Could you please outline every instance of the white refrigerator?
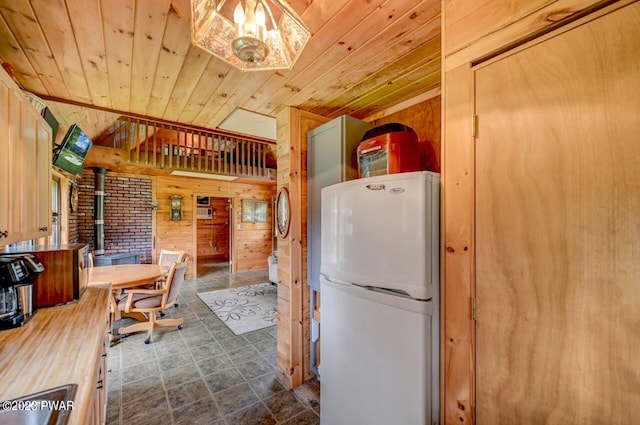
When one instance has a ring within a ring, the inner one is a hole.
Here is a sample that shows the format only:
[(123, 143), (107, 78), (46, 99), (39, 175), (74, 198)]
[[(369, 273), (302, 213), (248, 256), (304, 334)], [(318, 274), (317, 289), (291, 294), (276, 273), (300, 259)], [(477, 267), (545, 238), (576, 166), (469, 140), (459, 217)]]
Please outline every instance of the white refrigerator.
[(422, 171), (387, 175), (349, 181), (322, 188), (321, 241), (321, 356), (320, 360), (321, 400), (321, 425), (423, 425), (439, 423), (439, 219), (440, 179), (437, 173)]

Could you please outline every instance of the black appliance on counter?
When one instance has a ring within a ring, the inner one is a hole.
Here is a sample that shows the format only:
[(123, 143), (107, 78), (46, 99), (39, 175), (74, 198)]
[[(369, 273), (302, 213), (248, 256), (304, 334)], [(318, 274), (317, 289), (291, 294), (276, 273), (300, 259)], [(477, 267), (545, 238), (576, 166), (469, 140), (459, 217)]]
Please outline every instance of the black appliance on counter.
[(0, 330), (14, 328), (24, 325), (35, 313), (35, 301), (34, 297), (33, 284), (38, 274), (44, 271), (44, 267), (30, 254), (0, 256)]

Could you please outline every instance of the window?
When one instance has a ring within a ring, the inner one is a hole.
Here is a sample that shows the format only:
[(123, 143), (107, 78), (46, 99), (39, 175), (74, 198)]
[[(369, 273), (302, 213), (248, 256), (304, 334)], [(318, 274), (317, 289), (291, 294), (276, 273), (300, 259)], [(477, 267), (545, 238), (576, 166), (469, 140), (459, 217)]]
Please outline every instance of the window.
[(47, 243), (51, 244), (56, 245), (60, 244), (60, 232), (61, 226), (60, 222), (61, 220), (60, 195), (61, 189), (60, 180), (58, 177), (54, 176), (52, 180), (52, 221), (51, 219), (52, 227), (52, 232)]

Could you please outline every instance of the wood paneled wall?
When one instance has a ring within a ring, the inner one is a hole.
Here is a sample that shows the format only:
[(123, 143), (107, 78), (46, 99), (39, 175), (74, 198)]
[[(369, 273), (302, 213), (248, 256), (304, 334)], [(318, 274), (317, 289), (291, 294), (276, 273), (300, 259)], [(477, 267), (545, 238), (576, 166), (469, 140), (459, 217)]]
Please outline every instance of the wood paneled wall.
[[(192, 259), (196, 259), (197, 228), (194, 224), (195, 218), (195, 196), (212, 196), (222, 198), (233, 198), (235, 203), (241, 198), (260, 199), (271, 199), (275, 194), (275, 183), (257, 184), (237, 183), (225, 181), (169, 176), (156, 176), (154, 194), (159, 206), (156, 212), (156, 254), (161, 248), (185, 250)], [(232, 245), (233, 270), (237, 272), (261, 269), (267, 269), (267, 258), (271, 249), (265, 251), (261, 254), (256, 254), (253, 246), (246, 247), (241, 242), (252, 229), (234, 229)], [(169, 196), (175, 194), (183, 197), (183, 219), (179, 221), (169, 221)], [(255, 233), (251, 236), (258, 238), (262, 236), (264, 240), (256, 239), (255, 243), (271, 247), (271, 236), (272, 226), (270, 222), (265, 225), (269, 228), (260, 233)], [(193, 260), (188, 271), (188, 276), (194, 276)], [(264, 256), (259, 260), (257, 256)]]
[(309, 289), (306, 282), (306, 162), (307, 133), (312, 129), (330, 120), (329, 119), (293, 108), (288, 108), (277, 115), (277, 146), (278, 166), (277, 179), (278, 189), (287, 188), (289, 192), (291, 209), (291, 221), (288, 235), (284, 237), (278, 236), (278, 306), (277, 377), (287, 388), (294, 388), (313, 375), (310, 368)]
[(443, 78), (442, 101), (443, 107), (442, 144), (443, 218), (442, 237), (445, 243), (442, 279), (442, 315), (443, 319), (441, 364), (442, 388), (442, 424), (474, 424), (475, 355), (474, 348), (474, 323), (471, 316), (471, 302), (475, 294), (475, 232), (474, 213), (475, 191), (475, 142), (472, 132), (472, 116), (474, 112), (474, 89), (472, 65), (580, 17), (610, 2), (589, 0), (532, 1), (526, 0), (491, 0), (480, 2), (464, 0), (462, 1), (442, 1), (443, 23)]
[[(238, 271), (262, 270), (268, 268), (267, 257), (273, 252), (273, 220), (271, 203), (271, 199), (275, 196), (275, 192), (263, 192), (259, 193), (253, 193), (249, 196), (243, 195), (233, 198), (234, 221), (235, 225), (234, 232), (235, 256), (235, 262), (239, 267)], [(266, 201), (269, 203), (267, 222), (242, 222), (242, 201), (246, 199), (252, 199)]]
[(440, 172), (441, 166), (441, 96), (438, 95), (434, 97), (402, 110), (375, 120), (371, 123), (377, 126), (383, 124), (395, 122), (404, 124), (412, 128), (417, 134), (421, 150), (421, 164), (423, 168), (432, 171)]

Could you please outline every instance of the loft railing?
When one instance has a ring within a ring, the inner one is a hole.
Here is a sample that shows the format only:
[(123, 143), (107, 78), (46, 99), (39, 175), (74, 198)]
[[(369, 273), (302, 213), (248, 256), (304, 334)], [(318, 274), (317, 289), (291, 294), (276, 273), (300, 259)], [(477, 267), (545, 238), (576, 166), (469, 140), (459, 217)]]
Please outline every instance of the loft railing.
[(146, 120), (123, 117), (115, 122), (108, 137), (98, 144), (125, 150), (128, 155), (127, 159), (130, 164), (146, 165), (168, 169), (263, 179), (275, 180), (276, 156), (275, 142), (232, 136), (227, 133), (205, 130), (196, 130), (191, 128)]

